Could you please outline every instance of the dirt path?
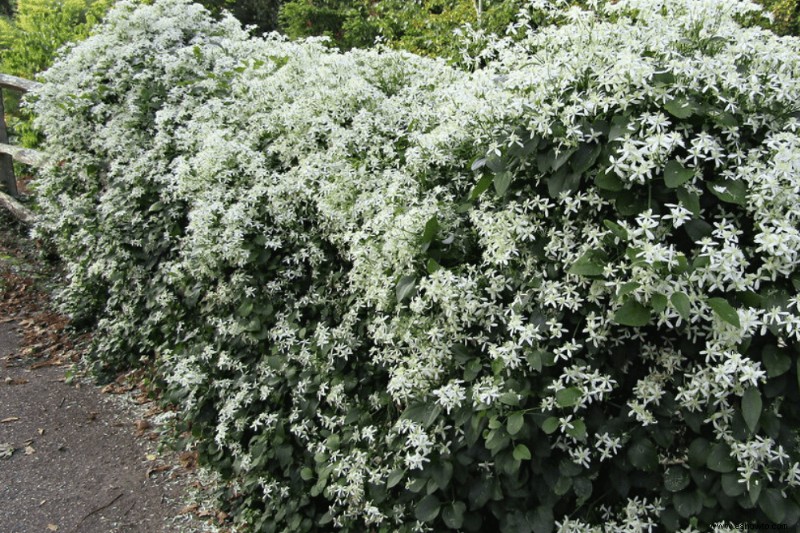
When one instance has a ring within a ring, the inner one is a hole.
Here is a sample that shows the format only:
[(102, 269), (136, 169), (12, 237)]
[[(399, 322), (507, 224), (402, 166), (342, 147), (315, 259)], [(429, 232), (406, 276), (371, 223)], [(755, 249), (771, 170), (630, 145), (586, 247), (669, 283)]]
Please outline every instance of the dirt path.
[[(0, 326), (0, 458), (0, 486), (0, 530), (4, 533), (46, 533), (50, 531), (83, 533), (199, 531), (205, 529), (201, 523), (190, 524), (190, 516), (179, 514), (186, 502), (178, 466), (166, 466), (156, 452), (154, 444), (141, 436), (136, 437), (137, 428), (130, 416), (95, 387), (64, 384), (65, 366), (45, 366), (33, 369), (34, 361), (15, 356), (19, 351), (19, 339), (8, 323)], [(178, 474), (178, 478), (170, 479), (170, 474)]]
[(136, 379), (128, 375), (102, 389), (86, 380), (69, 380), (66, 375), (81, 358), (89, 334), (77, 337), (69, 331), (69, 320), (55, 311), (50, 294), (61, 282), (57, 266), (41, 261), (37, 246), (26, 237), (26, 229), (14, 224), (0, 210), (0, 533), (177, 533), (228, 532), (227, 527), (215, 527), (226, 518), (190, 502), (190, 487), (201, 485), (192, 452), (159, 451), (158, 438), (169, 413), (164, 413), (139, 389)]

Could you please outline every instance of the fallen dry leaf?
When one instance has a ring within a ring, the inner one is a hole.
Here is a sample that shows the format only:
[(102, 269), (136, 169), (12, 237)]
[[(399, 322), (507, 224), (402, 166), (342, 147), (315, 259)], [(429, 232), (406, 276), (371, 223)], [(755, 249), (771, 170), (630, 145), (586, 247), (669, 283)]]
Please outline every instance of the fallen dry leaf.
[(191, 504), (182, 508), (179, 512), (179, 514), (187, 514), (196, 512), (199, 508), (199, 504)]
[(10, 385), (21, 385), (29, 383), (29, 380), (24, 378), (13, 378), (7, 377), (5, 380), (5, 384)]
[(160, 407), (156, 405), (151, 407), (143, 414), (144, 418), (149, 418), (155, 415), (162, 413), (164, 411)]
[(37, 430), (39, 434), (39, 435), (43, 435), (45, 432), (46, 431), (42, 428), (38, 428), (38, 430)]
[(151, 425), (148, 421), (144, 420), (137, 420), (135, 424), (138, 431), (143, 432), (151, 427)]
[(56, 531), (59, 529), (58, 525), (52, 524), (48, 524), (47, 527), (48, 530), (52, 531)]
[(35, 453), (36, 451), (33, 447), (29, 445), (30, 446), (26, 446), (24, 450), (25, 455), (31, 455)]
[(148, 479), (152, 474), (157, 473), (163, 472), (169, 470), (170, 470), (171, 466), (167, 465), (161, 465), (147, 470), (146, 475)]
[(21, 419), (18, 417), (8, 417), (1, 420), (0, 419), (0, 423), (9, 423), (18, 421)]
[(192, 469), (196, 466), (197, 458), (197, 452), (183, 451), (179, 456), (179, 461), (182, 467), (186, 469)]
[(32, 364), (31, 367), (33, 369), (37, 369), (50, 366), (59, 366), (63, 365), (62, 359), (57, 358), (53, 358), (55, 359), (50, 359)]
[(10, 458), (15, 450), (11, 444), (7, 443), (0, 443), (0, 459)]

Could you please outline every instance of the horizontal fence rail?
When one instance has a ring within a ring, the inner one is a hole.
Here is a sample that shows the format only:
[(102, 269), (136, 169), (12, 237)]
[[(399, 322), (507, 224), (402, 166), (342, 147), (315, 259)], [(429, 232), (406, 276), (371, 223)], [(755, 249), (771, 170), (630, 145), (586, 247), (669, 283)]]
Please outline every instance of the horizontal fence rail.
[(17, 146), (1, 143), (0, 144), (0, 154), (5, 154), (22, 163), (36, 167), (43, 166), (45, 153), (36, 150), (23, 148)]
[(28, 92), (41, 86), (41, 83), (10, 75), (0, 73), (0, 88), (15, 90), (21, 92)]
[(35, 219), (35, 215), (15, 198), (19, 196), (13, 165), (13, 160), (33, 166), (41, 166), (45, 159), (45, 153), (8, 144), (3, 97), (3, 89), (24, 93), (35, 89), (41, 85), (37, 82), (14, 76), (0, 73), (0, 180), (6, 192), (0, 191), (0, 204), (20, 220), (26, 223), (32, 223)]

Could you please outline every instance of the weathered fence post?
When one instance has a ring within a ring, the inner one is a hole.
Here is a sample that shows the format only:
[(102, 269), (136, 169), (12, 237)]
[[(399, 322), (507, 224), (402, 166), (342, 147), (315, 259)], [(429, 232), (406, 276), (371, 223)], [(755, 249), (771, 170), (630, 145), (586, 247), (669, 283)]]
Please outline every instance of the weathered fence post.
[[(4, 186), (7, 193), (13, 197), (18, 197), (18, 192), (16, 178), (14, 172), (13, 161), (12, 156), (5, 154), (0, 154), (0, 181)], [(5, 120), (2, 89), (0, 89), (0, 143), (8, 144), (8, 138)]]

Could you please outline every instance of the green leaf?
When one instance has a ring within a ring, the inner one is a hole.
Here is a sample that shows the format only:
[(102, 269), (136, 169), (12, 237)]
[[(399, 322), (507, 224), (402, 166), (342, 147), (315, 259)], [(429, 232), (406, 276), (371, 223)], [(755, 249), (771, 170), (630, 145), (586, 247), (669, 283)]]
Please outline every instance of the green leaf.
[(552, 508), (545, 506), (539, 506), (532, 512), (528, 512), (531, 516), (531, 524), (535, 533), (551, 533), (554, 528), (554, 519), (552, 511)]
[(439, 224), (437, 218), (434, 216), (429, 219), (426, 224), (423, 232), (422, 239), (422, 243), (429, 243), (433, 241), (439, 229)]
[(642, 439), (631, 446), (628, 451), (628, 459), (635, 468), (645, 471), (652, 471), (656, 469), (658, 465), (658, 458), (656, 450), (651, 441), (647, 439)]
[(456, 501), (444, 508), (442, 512), (442, 518), (446, 526), (451, 529), (461, 529), (463, 524), (464, 516), (466, 509), (466, 505), (462, 502)]
[(736, 464), (734, 460), (731, 456), (731, 451), (729, 446), (724, 443), (717, 443), (712, 446), (706, 462), (707, 467), (715, 472), (724, 473), (732, 472), (736, 468)]
[(556, 402), (561, 407), (570, 407), (576, 405), (583, 395), (582, 391), (576, 387), (570, 387), (559, 390), (556, 394)]
[(601, 152), (601, 146), (598, 144), (582, 144), (569, 162), (574, 173), (575, 172), (581, 174), (593, 166)]
[(336, 434), (332, 434), (327, 438), (326, 442), (327, 448), (333, 451), (338, 450), (340, 446), (340, 437)]
[(491, 499), (494, 487), (494, 480), (485, 478), (481, 478), (472, 482), (470, 487), (468, 496), (471, 509), (477, 509), (482, 507)]
[(679, 314), (685, 321), (689, 321), (691, 314), (691, 307), (689, 297), (685, 293), (679, 292), (675, 292), (670, 296), (670, 301), (675, 309)]
[(792, 363), (792, 358), (781, 351), (774, 345), (766, 345), (762, 352), (762, 359), (767, 371), (768, 377), (771, 378), (777, 377), (787, 372), (790, 368)]
[(506, 169), (505, 161), (499, 156), (494, 155), (487, 158), (486, 165), (492, 173), (496, 174), (505, 171)]
[(576, 419), (570, 422), (572, 427), (568, 428), (566, 431), (567, 434), (576, 439), (581, 440), (586, 436), (586, 427), (584, 421), (581, 419)]
[(641, 284), (637, 282), (628, 282), (620, 286), (617, 293), (618, 297), (621, 297), (634, 291), (639, 288)]
[(524, 413), (520, 411), (513, 413), (509, 416), (506, 424), (507, 430), (510, 435), (515, 435), (521, 430), (524, 425)]
[(402, 480), (406, 473), (406, 470), (396, 469), (388, 474), (386, 485), (387, 489), (389, 489), (395, 486)]
[(627, 241), (628, 237), (627, 230), (622, 226), (610, 220), (607, 219), (603, 221), (604, 226), (611, 231), (613, 235), (623, 241)]
[(748, 491), (748, 495), (750, 502), (754, 505), (758, 502), (760, 495), (762, 491), (763, 485), (760, 479), (757, 478), (753, 481), (751, 481)]
[(699, 468), (706, 465), (711, 449), (709, 442), (703, 438), (696, 438), (690, 445), (688, 451), (688, 460), (691, 467), (695, 468)]
[(762, 410), (762, 400), (758, 388), (754, 387), (749, 387), (744, 393), (742, 397), (742, 413), (744, 420), (751, 432), (755, 432)]
[(551, 434), (555, 432), (555, 431), (559, 429), (560, 425), (559, 419), (555, 417), (548, 417), (542, 424), (542, 430), (547, 434)]
[(431, 403), (417, 403), (407, 407), (401, 415), (401, 419), (405, 419), (420, 423), (427, 427), (428, 427), (434, 423), (441, 412), (441, 407)]
[(552, 165), (552, 170), (555, 171), (559, 170), (572, 156), (574, 154), (577, 152), (578, 148), (569, 148), (560, 150), (555, 156)]
[(669, 113), (677, 118), (686, 119), (694, 114), (694, 106), (687, 99), (680, 97), (676, 97), (665, 103), (664, 107)]
[(742, 206), (746, 204), (747, 200), (747, 190), (743, 180), (721, 180), (714, 182), (707, 182), (707, 187), (710, 192), (724, 202)]
[(705, 301), (712, 309), (717, 316), (724, 321), (738, 328), (741, 327), (738, 314), (734, 308), (723, 298), (713, 297), (715, 298), (709, 298)]
[(629, 133), (628, 127), (632, 120), (630, 116), (624, 115), (618, 115), (613, 117), (609, 133), (609, 141), (613, 141), (624, 136), (627, 133)]
[(313, 479), (314, 475), (314, 471), (310, 468), (309, 467), (305, 467), (301, 469), (300, 474), (301, 479), (305, 480), (306, 481)]
[(724, 494), (730, 497), (737, 497), (745, 493), (746, 488), (746, 484), (738, 482), (740, 478), (737, 472), (725, 474), (721, 475), (721, 484)]
[(615, 192), (622, 191), (624, 188), (624, 183), (617, 175), (610, 171), (604, 172), (600, 171), (595, 178), (595, 184), (599, 189)]
[(678, 466), (671, 466), (666, 471), (664, 475), (664, 485), (667, 490), (671, 492), (678, 492), (686, 488), (690, 482), (690, 475), (686, 468)]
[(250, 315), (252, 311), (254, 306), (253, 301), (247, 300), (241, 304), (237, 310), (237, 314), (245, 318)]
[(664, 294), (656, 293), (651, 297), (651, 306), (653, 310), (656, 314), (663, 312), (667, 305), (667, 298)]
[(679, 187), (694, 177), (694, 170), (685, 168), (682, 164), (675, 160), (671, 160), (665, 165), (664, 178), (666, 186), (670, 188), (675, 188)]
[(728, 112), (721, 112), (713, 117), (714, 122), (721, 126), (730, 128), (734, 128), (739, 126), (739, 122), (734, 115)]
[(400, 303), (407, 299), (415, 292), (416, 288), (416, 276), (404, 276), (400, 278), (400, 279), (396, 287), (396, 296), (398, 303)]
[(768, 488), (763, 490), (758, 500), (758, 504), (760, 508), (769, 519), (776, 524), (780, 524), (786, 515), (787, 499), (783, 497), (780, 490), (773, 488)]
[(577, 191), (580, 185), (580, 181), (581, 175), (578, 173), (572, 173), (566, 172), (566, 167), (563, 167), (560, 171), (553, 174), (547, 179), (548, 193), (551, 198), (558, 198), (562, 192), (573, 192)]
[(480, 179), (474, 187), (471, 192), (469, 196), (470, 200), (475, 200), (493, 184), (494, 178), (493, 174), (485, 173)]
[[(694, 243), (712, 234), (713, 230), (713, 227), (705, 221), (701, 219), (695, 219), (688, 222), (683, 226), (687, 234)], [(708, 258), (701, 258), (704, 259)]]
[(684, 518), (690, 518), (695, 516), (701, 512), (703, 508), (703, 499), (698, 495), (696, 491), (676, 493), (673, 497), (673, 504), (677, 512)]
[(506, 405), (515, 406), (519, 406), (519, 395), (515, 392), (510, 391), (502, 394), (498, 399), (501, 403)]
[(614, 321), (621, 325), (635, 327), (641, 327), (646, 325), (650, 322), (651, 316), (649, 309), (633, 299), (629, 299), (621, 308), (617, 310), (614, 316)]
[(513, 455), (514, 459), (521, 461), (526, 460), (530, 460), (532, 456), (529, 449), (523, 444), (519, 444), (514, 448)]
[(441, 265), (434, 259), (433, 258), (429, 258), (426, 264), (426, 268), (429, 274), (432, 274), (441, 269)]
[(604, 264), (595, 250), (589, 250), (576, 261), (571, 266), (568, 271), (569, 274), (584, 276), (598, 276), (602, 275), (604, 268)]
[(572, 487), (572, 479), (568, 477), (561, 476), (553, 487), (553, 493), (559, 496), (562, 496), (568, 493)]
[(700, 196), (691, 192), (684, 188), (679, 188), (676, 192), (677, 197), (681, 205), (690, 211), (696, 217), (700, 215)]
[(478, 359), (472, 359), (466, 364), (464, 372), (464, 381), (471, 381), (477, 377), (483, 367), (482, 362)]
[(427, 495), (419, 502), (415, 508), (415, 517), (422, 522), (429, 522), (434, 520), (439, 514), (441, 505), (439, 500), (433, 495)]
[(453, 464), (449, 461), (443, 459), (443, 460), (433, 462), (426, 468), (430, 473), (430, 478), (440, 490), (445, 489), (450, 483), (454, 471)]
[(503, 171), (496, 174), (493, 181), (494, 186), (496, 192), (498, 196), (502, 196), (506, 193), (512, 181), (513, 177), (511, 173), (507, 171)]

